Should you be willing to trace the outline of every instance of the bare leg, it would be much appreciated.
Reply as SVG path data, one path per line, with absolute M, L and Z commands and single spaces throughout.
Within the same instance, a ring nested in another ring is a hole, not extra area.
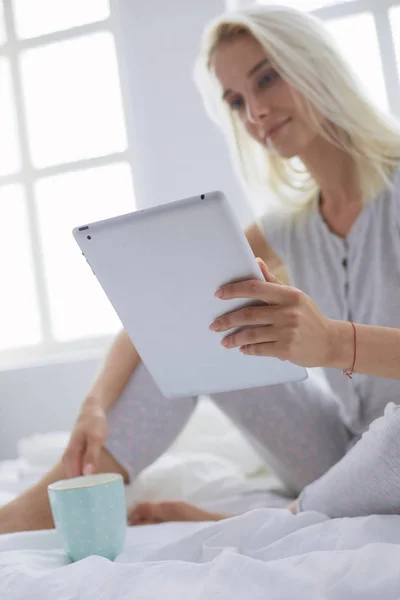
M 64 467 L 61 461 L 37 483 L 11 502 L 0 509 L 0 534 L 31 530 L 50 529 L 54 527 L 47 491 L 47 486 L 56 481 L 66 478 Z M 103 449 L 101 455 L 99 466 L 99 472 L 107 472 L 120 473 L 126 482 L 128 479 L 128 474 L 112 457 L 107 450 Z

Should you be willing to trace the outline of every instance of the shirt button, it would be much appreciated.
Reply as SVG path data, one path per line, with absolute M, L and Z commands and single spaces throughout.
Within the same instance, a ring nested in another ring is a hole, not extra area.
M 347 258 L 344 258 L 342 261 L 342 266 L 346 269 L 348 265 L 348 261 Z

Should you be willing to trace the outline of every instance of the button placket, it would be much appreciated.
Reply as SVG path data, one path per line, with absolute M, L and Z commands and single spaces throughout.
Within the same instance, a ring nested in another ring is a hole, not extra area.
M 351 321 L 352 319 L 351 311 L 349 303 L 349 245 L 347 240 L 343 240 L 344 255 L 342 259 L 342 266 L 344 270 L 344 289 L 346 306 L 347 314 L 347 320 Z

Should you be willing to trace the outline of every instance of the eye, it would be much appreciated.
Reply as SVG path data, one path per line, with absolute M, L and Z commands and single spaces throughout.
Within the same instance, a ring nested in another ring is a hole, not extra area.
M 258 81 L 258 85 L 259 89 L 263 89 L 268 86 L 270 85 L 270 83 L 279 77 L 278 73 L 275 71 L 271 71 L 269 72 L 264 74 Z
M 229 103 L 231 109 L 235 111 L 237 111 L 243 108 L 244 104 L 243 99 L 239 97 L 238 97 L 233 100 L 233 101 Z

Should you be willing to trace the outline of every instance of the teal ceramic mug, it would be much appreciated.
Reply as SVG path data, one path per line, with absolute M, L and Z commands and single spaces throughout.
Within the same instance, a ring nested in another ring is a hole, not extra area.
M 113 561 L 122 550 L 124 545 L 127 524 L 125 494 L 122 476 L 117 474 L 97 474 L 59 481 L 48 486 L 48 491 L 54 522 L 63 544 L 66 553 L 73 562 L 91 555 L 100 555 Z

